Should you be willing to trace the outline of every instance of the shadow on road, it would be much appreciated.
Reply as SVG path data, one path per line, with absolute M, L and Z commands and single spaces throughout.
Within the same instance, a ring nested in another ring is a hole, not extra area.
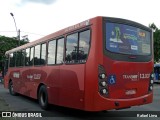
M 38 100 L 33 99 L 23 95 L 18 94 L 17 96 L 13 96 L 13 97 L 17 97 L 17 99 L 24 101 L 27 103 L 31 103 L 33 105 L 31 106 L 36 106 L 37 108 L 36 110 L 28 108 L 29 109 L 19 109 L 23 112 L 27 111 L 28 112 L 42 112 L 42 116 L 49 117 L 56 117 L 61 118 L 61 117 L 65 118 L 69 118 L 71 117 L 77 119 L 99 119 L 97 120 L 103 119 L 109 117 L 123 117 L 125 113 L 123 112 L 124 114 L 117 112 L 116 111 L 116 115 L 114 111 L 108 111 L 92 112 L 84 111 L 70 108 L 62 107 L 63 106 L 50 105 L 48 110 L 47 111 L 43 110 L 39 107 Z M 17 108 L 15 111 L 19 111 Z M 9 94 L 8 92 L 7 94 Z

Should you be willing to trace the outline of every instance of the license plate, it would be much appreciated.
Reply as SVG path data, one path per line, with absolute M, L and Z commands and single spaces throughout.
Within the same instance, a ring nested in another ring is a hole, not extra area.
M 134 90 L 126 90 L 125 94 L 128 95 L 132 95 L 136 94 L 136 90 L 132 89 Z

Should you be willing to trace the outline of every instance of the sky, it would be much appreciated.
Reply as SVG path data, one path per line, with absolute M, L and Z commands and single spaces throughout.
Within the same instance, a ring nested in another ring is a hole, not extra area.
M 134 21 L 142 24 L 149 27 L 149 24 L 154 23 L 160 29 L 160 25 L 159 4 L 160 4 L 159 0 L 1 0 L 0 5 L 0 35 L 4 35 L 10 37 L 16 37 L 17 35 L 13 17 L 9 13 L 13 13 L 16 23 L 17 29 L 20 29 L 21 33 L 21 40 L 24 35 L 28 35 L 29 41 L 33 41 L 51 33 L 52 33 L 67 27 L 78 23 L 93 17 L 100 16 L 113 17 L 126 19 Z

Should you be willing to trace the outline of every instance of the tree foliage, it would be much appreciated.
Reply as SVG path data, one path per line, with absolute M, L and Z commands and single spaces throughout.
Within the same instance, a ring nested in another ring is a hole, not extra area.
M 2 66 L 1 65 L 2 63 L 5 59 L 5 52 L 18 46 L 19 42 L 17 39 L 18 38 L 12 38 L 4 36 L 0 36 L 0 70 Z M 24 41 L 20 41 L 20 45 L 26 44 L 28 42 Z
M 153 23 L 148 27 L 152 28 L 153 32 L 154 48 L 154 60 L 155 62 L 159 62 L 160 58 L 160 29 L 156 28 L 158 27 Z

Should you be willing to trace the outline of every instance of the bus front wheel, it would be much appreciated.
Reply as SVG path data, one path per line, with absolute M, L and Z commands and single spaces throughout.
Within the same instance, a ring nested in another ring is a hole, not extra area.
M 48 108 L 48 96 L 46 87 L 44 85 L 42 86 L 41 86 L 38 93 L 38 97 L 39 105 L 40 105 L 42 109 L 47 110 Z
M 18 94 L 14 91 L 13 85 L 13 82 L 11 80 L 9 83 L 9 93 L 14 96 Z

